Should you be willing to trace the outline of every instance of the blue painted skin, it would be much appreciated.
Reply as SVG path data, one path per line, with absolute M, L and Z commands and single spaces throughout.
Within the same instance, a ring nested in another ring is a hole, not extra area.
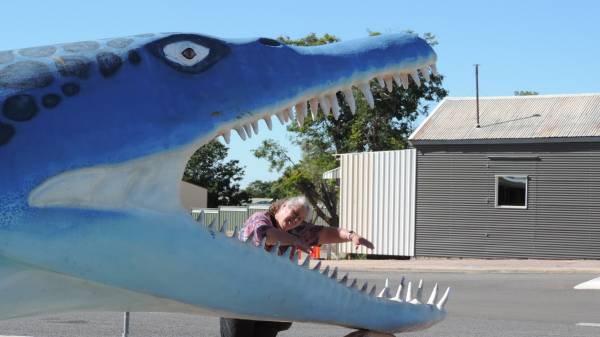
M 268 39 L 224 40 L 193 34 L 160 34 L 129 38 L 127 47 L 112 48 L 109 40 L 96 41 L 100 48 L 74 53 L 61 44 L 51 56 L 25 57 L 21 51 L 0 54 L 0 103 L 4 101 L 0 123 L 14 127 L 14 133 L 0 148 L 0 296 L 14 300 L 0 302 L 0 319 L 49 312 L 87 309 L 194 312 L 249 318 L 322 322 L 382 332 L 406 331 L 426 327 L 444 318 L 446 312 L 431 305 L 415 305 L 372 298 L 255 248 L 197 225 L 183 209 L 167 201 L 177 197 L 178 180 L 191 150 L 233 127 L 332 90 L 344 88 L 386 72 L 415 69 L 434 64 L 436 55 L 423 39 L 405 34 L 386 35 L 316 47 L 291 47 Z M 166 56 L 165 46 L 182 41 L 191 41 L 202 47 L 189 56 L 199 57 L 197 63 L 185 67 Z M 17 95 L 28 95 L 39 109 L 28 121 L 12 121 L 5 103 Z M 88 78 L 62 76 L 57 66 L 62 60 L 75 55 L 90 61 Z M 10 72 L 11 66 L 26 60 L 47 64 L 49 73 Z M 97 56 L 104 51 L 119 57 L 123 64 L 108 63 L 109 74 L 102 74 Z M 76 287 L 97 295 L 105 288 L 115 292 L 123 290 L 130 292 L 107 301 L 105 295 L 87 297 L 73 291 Z M 40 272 L 46 285 L 32 288 L 27 282 L 10 281 L 30 279 L 33 271 Z M 45 286 L 57 278 L 63 281 L 55 282 L 68 299 L 50 296 Z M 44 108 L 41 98 L 52 92 L 62 98 L 56 107 Z M 70 97 L 61 92 L 65 83 L 76 83 L 81 90 Z M 143 179 L 155 167 L 162 167 L 170 174 L 157 174 L 151 183 Z M 139 195 L 152 191 L 156 183 L 156 195 L 141 195 L 151 201 L 141 205 Z M 43 87 L 36 80 L 50 76 L 52 83 Z M 348 303 L 355 303 L 351 311 L 339 311 Z M 202 46 L 211 52 L 203 59 Z M 119 184 L 105 186 L 114 177 Z M 249 291 L 239 291 L 241 281 Z M 117 205 L 110 202 L 113 191 Z M 123 179 L 122 169 L 130 174 Z

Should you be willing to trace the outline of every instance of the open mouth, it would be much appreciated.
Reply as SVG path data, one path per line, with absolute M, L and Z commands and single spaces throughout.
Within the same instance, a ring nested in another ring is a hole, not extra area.
M 319 117 L 319 106 L 325 117 L 331 114 L 336 121 L 342 112 L 338 97 L 339 92 L 352 113 L 356 113 L 356 104 L 353 87 L 360 91 L 370 108 L 374 108 L 375 104 L 369 83 L 371 79 L 375 79 L 381 88 L 385 88 L 391 93 L 395 82 L 396 86 L 408 89 L 411 82 L 418 87 L 422 84 L 420 76 L 426 81 L 430 81 L 432 76 L 438 76 L 434 58 L 413 66 L 397 69 L 391 69 L 360 77 L 349 82 L 341 84 L 336 84 L 319 92 L 310 92 L 300 95 L 277 107 L 252 113 L 249 117 L 238 120 L 223 127 L 216 133 L 215 137 L 222 136 L 226 143 L 230 143 L 231 133 L 234 129 L 242 140 L 246 140 L 259 132 L 259 122 L 262 118 L 270 131 L 272 127 L 272 117 L 276 116 L 281 124 L 285 124 L 294 118 L 301 128 L 309 113 L 314 121 Z

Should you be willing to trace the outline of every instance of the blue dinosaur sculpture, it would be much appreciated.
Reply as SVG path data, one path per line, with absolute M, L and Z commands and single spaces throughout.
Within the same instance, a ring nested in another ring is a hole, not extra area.
M 425 328 L 447 316 L 443 308 L 448 292 L 438 300 L 437 285 L 428 302 L 421 301 L 421 284 L 415 294 L 402 283 L 394 297 L 387 287 L 376 297 L 375 289 L 359 288 L 344 277 L 308 268 L 308 259 L 300 265 L 222 234 L 213 227 L 199 226 L 180 205 L 179 184 L 186 161 L 196 148 L 221 135 L 228 142 L 232 128 L 244 139 L 257 132 L 261 118 L 270 128 L 272 114 L 285 122 L 293 115 L 302 124 L 310 106 L 313 118 L 317 118 L 317 107 L 337 118 L 341 110 L 335 94 L 341 91 L 354 113 L 353 85 L 361 89 L 370 105 L 374 104 L 368 81 L 377 77 L 385 86 L 419 84 L 419 74 L 427 81 L 430 69 L 435 73 L 436 54 L 424 40 L 409 34 L 392 34 L 316 47 L 291 47 L 271 39 L 223 40 L 203 35 L 171 33 L 82 42 L 0 52 L 0 319 L 77 310 L 152 311 L 197 313 L 253 319 L 318 322 L 389 334 Z M 253 291 L 240 291 L 240 282 Z

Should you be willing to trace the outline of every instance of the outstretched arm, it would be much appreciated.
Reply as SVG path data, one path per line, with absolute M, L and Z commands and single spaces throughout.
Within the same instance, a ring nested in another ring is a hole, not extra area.
M 361 245 L 366 247 L 370 249 L 374 249 L 374 245 L 369 241 L 358 234 L 341 228 L 325 227 L 319 232 L 319 244 L 337 243 L 352 242 L 357 250 Z

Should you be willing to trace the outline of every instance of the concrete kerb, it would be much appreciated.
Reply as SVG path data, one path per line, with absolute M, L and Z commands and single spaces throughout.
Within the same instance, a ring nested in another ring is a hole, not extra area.
M 331 268 L 337 267 L 342 270 L 355 271 L 387 271 L 420 272 L 442 272 L 465 273 L 565 273 L 571 274 L 575 273 L 596 274 L 600 274 L 600 260 L 557 260 L 505 259 L 474 259 L 418 258 L 407 260 L 321 260 L 322 267 L 327 266 Z M 314 266 L 316 262 L 312 261 L 310 266 Z

